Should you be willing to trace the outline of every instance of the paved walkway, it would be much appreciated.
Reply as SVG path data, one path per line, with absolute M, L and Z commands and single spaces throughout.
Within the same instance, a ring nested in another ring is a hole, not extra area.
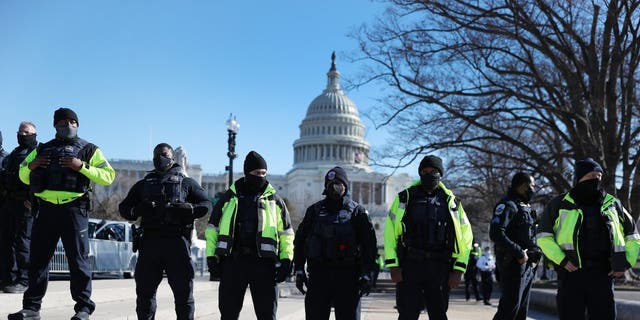
M 130 319 L 136 319 L 135 312 L 135 284 L 133 280 L 115 279 L 93 280 L 93 294 L 92 298 L 97 304 L 97 308 L 91 319 L 95 320 Z M 50 281 L 48 293 L 45 297 L 41 314 L 43 319 L 50 320 L 58 320 L 69 319 L 73 314 L 73 301 L 70 296 L 68 280 Z M 204 277 L 197 277 L 194 286 L 194 295 L 196 302 L 196 319 L 220 319 L 217 302 L 218 282 L 210 282 Z M 470 320 L 491 319 L 495 312 L 496 306 L 485 306 L 481 303 L 471 302 L 465 302 L 459 289 L 453 292 L 448 315 L 450 319 Z M 395 303 L 395 295 L 391 293 L 376 293 L 362 299 L 362 320 L 389 320 L 397 318 L 397 312 L 393 307 Z M 304 296 L 295 293 L 294 284 L 289 283 L 282 287 L 281 293 L 287 296 L 279 298 L 278 319 L 285 320 L 299 320 L 304 319 Z M 173 298 L 166 279 L 161 284 L 157 295 L 158 305 L 156 319 L 175 319 L 175 314 L 173 310 Z M 6 314 L 20 310 L 22 295 L 8 294 L 0 294 L 0 319 L 4 319 Z M 255 319 L 250 294 L 245 297 L 243 312 L 240 319 Z M 531 319 L 555 319 L 547 315 L 533 313 Z M 422 314 L 420 319 L 428 319 L 427 314 Z

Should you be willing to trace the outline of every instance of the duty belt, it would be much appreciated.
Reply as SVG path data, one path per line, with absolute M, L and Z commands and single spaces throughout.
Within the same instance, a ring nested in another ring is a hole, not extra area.
M 354 260 L 348 262 L 328 261 L 322 261 L 314 260 L 307 262 L 308 269 L 309 271 L 321 269 L 328 269 L 351 270 L 359 270 L 361 267 L 360 263 Z
M 257 249 L 255 248 L 243 246 L 239 246 L 241 247 L 234 247 L 232 251 L 232 256 L 240 256 L 253 255 L 257 255 Z
M 56 204 L 52 203 L 41 198 L 40 199 L 40 203 L 41 207 L 48 207 L 63 208 L 76 207 L 88 209 L 89 207 L 89 200 L 87 199 L 83 196 L 76 198 L 69 198 L 70 201 L 63 201 L 62 203 Z
M 428 251 L 411 247 L 407 247 L 407 251 L 406 258 L 409 260 L 416 261 L 437 260 L 448 261 L 451 257 L 451 252 L 446 250 L 432 251 Z
M 20 192 L 13 191 L 9 191 L 6 196 L 9 200 L 20 201 L 28 200 L 29 199 L 29 195 L 28 191 Z
M 184 236 L 181 228 L 177 226 L 171 226 L 147 227 L 143 226 L 142 228 L 144 233 L 145 238 L 154 237 L 162 238 L 169 237 L 179 237 Z
M 610 263 L 608 260 L 594 260 L 586 259 L 582 261 L 582 267 L 585 269 L 601 269 L 599 270 L 605 269 L 609 269 L 611 268 Z

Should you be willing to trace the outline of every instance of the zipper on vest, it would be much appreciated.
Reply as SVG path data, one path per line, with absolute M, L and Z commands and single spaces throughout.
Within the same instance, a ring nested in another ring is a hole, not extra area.
M 581 259 L 579 248 L 579 242 L 580 230 L 583 218 L 583 214 L 581 209 L 578 209 L 579 215 L 579 219 L 577 225 L 575 226 L 576 230 L 576 236 L 574 240 L 575 246 L 576 255 L 578 260 L 578 268 L 582 268 Z
M 456 230 L 455 226 L 456 226 L 454 218 L 455 219 L 459 217 L 454 217 L 454 214 L 450 206 L 449 208 L 450 216 L 452 220 L 453 229 L 454 233 L 454 252 L 455 254 L 459 254 L 460 252 L 458 240 L 458 232 L 456 232 Z M 461 227 L 462 226 L 458 223 L 459 228 L 460 232 L 462 232 Z
M 257 256 L 261 258 L 262 258 L 260 245 L 261 239 L 260 235 L 262 230 L 256 230 L 256 238 L 255 242 L 257 251 Z M 258 198 L 259 203 L 257 207 L 258 214 L 260 214 L 260 203 L 265 206 L 264 210 L 266 216 L 266 205 L 263 203 L 262 196 Z M 261 228 L 264 228 L 264 218 L 262 218 L 262 224 Z M 260 220 L 261 219 L 257 217 L 257 219 L 259 219 Z
M 236 200 L 232 222 L 230 226 L 231 230 L 230 235 L 228 247 L 228 254 L 232 254 L 234 240 L 235 226 L 237 216 L 238 204 L 238 199 L 236 194 L 235 196 Z

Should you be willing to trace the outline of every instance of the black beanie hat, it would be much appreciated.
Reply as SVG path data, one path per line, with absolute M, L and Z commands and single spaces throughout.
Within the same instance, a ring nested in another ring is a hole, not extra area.
M 436 156 L 430 155 L 424 157 L 420 163 L 418 170 L 418 173 L 420 173 L 424 167 L 431 167 L 437 169 L 440 173 L 441 176 L 444 176 L 444 171 L 442 161 L 442 159 Z
M 349 184 L 349 182 L 348 177 L 346 171 L 341 167 L 337 166 L 329 170 L 325 176 L 325 184 L 324 182 L 325 188 L 331 182 L 336 179 L 342 182 L 348 190 Z
M 244 162 L 244 173 L 246 176 L 250 172 L 256 169 L 267 169 L 267 164 L 264 158 L 258 153 L 254 151 L 250 151 L 247 155 Z
M 575 170 L 574 175 L 576 183 L 578 181 L 587 174 L 594 171 L 602 173 L 603 171 L 602 167 L 596 161 L 591 158 L 586 158 L 575 163 Z
M 60 108 L 55 111 L 54 116 L 54 126 L 58 121 L 66 119 L 70 119 L 75 120 L 78 124 L 79 127 L 79 121 L 76 113 L 72 110 L 68 108 Z

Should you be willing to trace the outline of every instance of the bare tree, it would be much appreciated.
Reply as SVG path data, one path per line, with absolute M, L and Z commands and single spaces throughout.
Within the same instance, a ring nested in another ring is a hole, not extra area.
M 92 217 L 114 220 L 124 220 L 120 217 L 118 206 L 126 196 L 131 188 L 137 181 L 135 178 L 128 175 L 117 175 L 115 180 L 110 186 L 102 186 L 94 184 L 92 186 L 93 191 L 90 194 L 92 206 Z
M 589 156 L 600 162 L 608 174 L 604 182 L 606 190 L 616 194 L 631 210 L 640 207 L 639 134 L 638 64 L 640 60 L 640 0 L 580 1 L 554 0 L 390 0 L 391 7 L 375 23 L 363 27 L 354 35 L 360 42 L 359 59 L 369 62 L 357 86 L 377 80 L 389 86 L 375 113 L 379 126 L 389 126 L 400 141 L 385 151 L 389 158 L 378 158 L 378 165 L 403 166 L 421 154 L 444 149 L 460 162 L 468 162 L 474 159 L 490 159 L 490 166 L 508 172 L 517 169 L 538 173 L 555 193 L 564 192 L 572 186 L 571 174 L 574 161 Z M 472 169 L 479 176 L 487 166 L 481 166 L 480 171 Z

